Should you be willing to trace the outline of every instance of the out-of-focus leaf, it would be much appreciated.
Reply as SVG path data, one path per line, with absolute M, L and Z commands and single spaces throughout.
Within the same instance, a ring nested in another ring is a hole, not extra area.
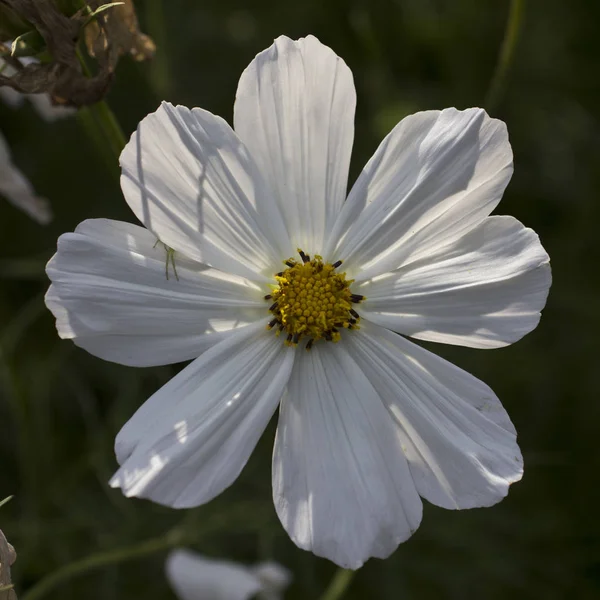
M 43 38 L 36 29 L 25 33 L 15 38 L 12 44 L 11 51 L 11 55 L 16 58 L 34 56 L 45 50 L 45 43 Z
M 10 8 L 4 4 L 0 4 L 0 41 L 6 41 L 14 38 L 31 29 L 27 22 L 22 19 Z

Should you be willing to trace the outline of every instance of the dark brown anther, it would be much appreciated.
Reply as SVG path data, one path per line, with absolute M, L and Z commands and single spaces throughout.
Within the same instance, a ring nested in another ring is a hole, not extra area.
M 308 352 L 312 348 L 314 341 L 314 339 L 310 339 L 306 345 L 306 349 Z
M 274 312 L 278 305 L 278 303 L 276 302 L 269 307 L 269 311 Z
M 340 328 L 344 327 L 344 323 L 340 322 L 336 322 L 338 323 L 334 323 L 334 325 L 336 328 Z
M 270 321 L 268 325 L 268 328 L 271 329 L 277 324 L 278 320 L 279 319 L 275 318 Z
M 277 273 L 276 272 L 275 276 L 280 277 L 282 277 L 284 272 L 282 271 Z
M 283 323 L 280 323 L 278 330 L 279 328 L 279 332 L 283 331 L 284 327 L 285 327 Z
M 299 340 L 301 336 L 301 334 L 300 333 L 296 333 L 293 337 L 292 342 L 294 344 L 298 344 Z
M 288 260 L 284 263 L 290 268 L 295 266 L 296 264 L 296 262 L 292 260 Z
M 291 343 L 293 338 L 293 336 L 290 332 L 290 334 L 288 334 L 286 341 L 289 343 Z
M 349 319 L 349 324 L 352 325 L 356 324 L 357 322 L 357 320 L 353 318 L 351 319 Z
M 351 315 L 357 319 L 359 319 L 360 318 L 358 313 L 353 309 L 350 309 L 349 311 Z
M 343 261 L 341 260 L 339 260 L 334 263 L 333 264 L 332 266 L 334 269 L 342 265 Z
M 333 337 L 332 338 L 331 332 L 325 332 L 325 336 L 324 336 L 327 341 L 332 341 Z
M 339 331 L 336 327 L 332 327 L 331 332 L 336 333 L 340 332 Z
M 350 298 L 350 300 L 354 303 L 359 303 L 364 300 L 365 297 L 361 295 L 356 294 L 352 294 Z
M 306 255 L 302 250 L 298 250 L 299 254 L 304 264 L 310 261 L 310 257 L 307 253 Z
M 272 295 L 270 294 L 268 294 L 263 297 L 265 298 L 263 299 L 268 300 L 272 298 Z

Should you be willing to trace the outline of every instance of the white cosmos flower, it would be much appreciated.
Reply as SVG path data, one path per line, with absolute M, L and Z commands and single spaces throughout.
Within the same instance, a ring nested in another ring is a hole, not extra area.
M 551 283 L 549 260 L 536 234 L 511 217 L 491 216 L 512 174 L 512 154 L 505 125 L 480 109 L 427 111 L 404 118 L 385 138 L 345 199 L 356 102 L 352 74 L 344 62 L 312 36 L 295 42 L 283 36 L 255 58 L 239 79 L 233 128 L 207 111 L 164 104 L 141 122 L 121 156 L 123 193 L 145 228 L 108 220 L 87 220 L 59 239 L 58 251 L 47 267 L 52 283 L 45 301 L 56 317 L 59 333 L 99 357 L 128 365 L 149 366 L 196 359 L 138 409 L 118 435 L 115 449 L 121 466 L 110 483 L 124 492 L 177 508 L 206 504 L 236 480 L 271 417 L 280 405 L 273 460 L 273 497 L 279 519 L 295 543 L 344 567 L 357 568 L 370 557 L 386 557 L 418 528 L 422 512 L 421 497 L 450 510 L 496 504 L 522 475 L 522 460 L 513 424 L 492 390 L 479 380 L 398 334 L 483 349 L 509 345 L 536 327 Z M 319 338 L 308 352 L 296 309 L 312 318 L 314 337 L 340 339 L 338 344 Z M 313 290 L 327 286 L 336 293 L 330 306 Z M 363 298 L 352 310 L 362 318 L 359 324 L 344 302 Z M 311 256 L 304 266 L 296 248 Z M 298 300 L 308 297 L 307 314 Z M 274 334 L 283 320 L 284 336 Z M 291 329 L 292 345 L 282 343 Z M 306 266 L 306 282 L 297 274 Z M 344 270 L 352 285 L 336 272 Z
M 282 566 L 272 562 L 266 562 L 250 567 L 228 561 L 216 560 L 201 556 L 188 550 L 181 549 L 170 552 L 166 564 L 167 578 L 180 600 L 247 600 L 254 598 L 261 600 L 281 600 L 285 589 L 291 582 L 291 573 Z

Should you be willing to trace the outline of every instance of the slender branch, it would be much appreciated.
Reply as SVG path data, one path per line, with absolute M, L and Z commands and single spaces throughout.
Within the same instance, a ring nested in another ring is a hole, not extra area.
M 506 79 L 513 60 L 522 25 L 525 6 L 525 0 L 511 0 L 503 41 L 500 50 L 496 67 L 487 92 L 484 104 L 487 110 L 491 112 L 497 108 L 506 84 Z
M 136 559 L 180 545 L 184 540 L 184 536 L 180 530 L 176 529 L 165 535 L 131 546 L 94 554 L 83 559 L 69 564 L 43 579 L 22 595 L 21 600 L 38 600 L 67 580 L 92 570 L 109 565 Z
M 321 597 L 321 600 L 338 600 L 344 596 L 350 585 L 355 574 L 355 571 L 342 569 L 340 567 L 336 572 L 329 585 Z
M 252 529 L 260 530 L 265 527 L 265 520 L 254 509 L 255 519 L 249 524 L 246 517 L 251 511 L 251 503 L 243 502 L 238 505 L 236 510 L 223 514 L 213 515 L 202 527 L 196 526 L 194 513 L 190 512 L 177 526 L 161 536 L 126 547 L 97 553 L 75 562 L 66 565 L 42 579 L 22 596 L 20 600 L 39 600 L 64 582 L 93 570 L 110 565 L 125 562 L 194 542 L 201 534 L 208 535 L 227 524 L 238 523 L 240 528 L 242 522 L 246 526 L 251 525 Z

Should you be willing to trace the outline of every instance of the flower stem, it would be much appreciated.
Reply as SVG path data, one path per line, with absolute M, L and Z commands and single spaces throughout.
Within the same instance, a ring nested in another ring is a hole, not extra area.
M 101 125 L 108 140 L 112 151 L 118 161 L 120 155 L 127 142 L 118 121 L 106 101 L 103 100 L 90 107 L 94 114 L 97 120 Z
M 94 569 L 113 564 L 132 560 L 180 545 L 183 541 L 184 536 L 178 528 L 165 535 L 131 546 L 94 554 L 83 559 L 69 564 L 53 573 L 39 582 L 22 595 L 21 600 L 39 600 L 65 581 Z
M 116 117 L 105 100 L 102 100 L 94 104 L 80 109 L 79 114 L 80 121 L 84 129 L 96 145 L 100 148 L 106 159 L 109 163 L 111 170 L 115 171 L 118 178 L 119 172 L 118 163 L 119 157 L 126 143 L 126 139 Z M 78 48 L 78 57 L 84 73 L 86 76 L 91 77 L 91 72 L 82 51 Z
M 494 111 L 497 107 L 505 87 L 507 76 L 514 57 L 517 44 L 523 20 L 525 0 L 511 0 L 503 41 L 500 50 L 495 70 L 489 87 L 485 99 L 484 105 L 489 112 Z
M 148 31 L 157 46 L 157 51 L 151 62 L 151 78 L 152 84 L 156 93 L 161 100 L 169 96 L 171 88 L 171 81 L 167 51 L 167 34 L 165 28 L 166 21 L 163 0 L 147 0 L 145 4 L 146 22 Z
M 120 170 L 114 158 L 114 152 L 112 148 L 108 143 L 99 123 L 90 107 L 84 106 L 79 109 L 77 113 L 77 117 L 79 124 L 104 160 L 106 166 L 117 179 L 120 174 Z
M 326 590 L 321 597 L 321 600 L 338 600 L 343 597 L 343 596 L 348 589 L 356 571 L 341 569 L 340 567 L 337 571 Z

